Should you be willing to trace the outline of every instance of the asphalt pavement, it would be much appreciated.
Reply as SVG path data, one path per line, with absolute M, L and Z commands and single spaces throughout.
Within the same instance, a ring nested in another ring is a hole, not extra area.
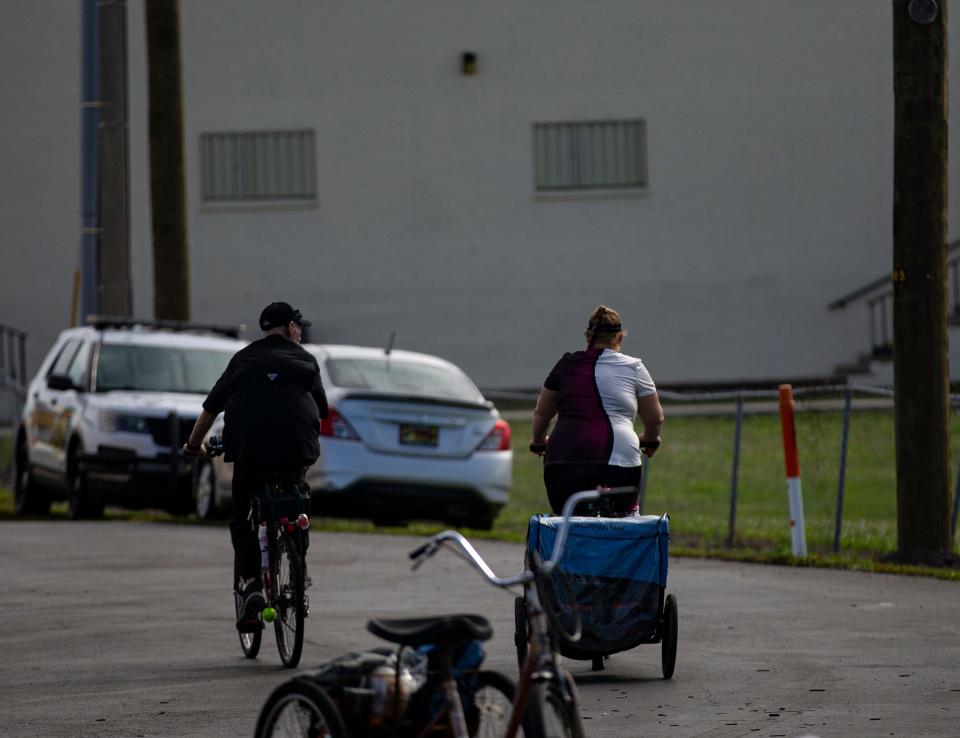
M 113 521 L 80 523 L 59 521 L 0 523 L 0 556 L 6 601 L 0 613 L 0 736 L 251 736 L 259 708 L 271 689 L 294 673 L 351 650 L 379 644 L 363 627 L 370 616 L 478 612 L 492 619 L 496 636 L 487 645 L 487 667 L 516 674 L 511 597 L 490 587 L 460 559 L 442 553 L 413 573 L 405 555 L 419 539 L 396 536 L 314 533 L 309 558 L 313 584 L 303 663 L 295 672 L 282 669 L 272 639 L 266 638 L 258 660 L 242 657 L 232 619 L 230 547 L 226 528 Z M 604 672 L 593 673 L 588 663 L 565 660 L 579 685 L 588 735 L 598 737 L 691 736 L 959 736 L 960 727 L 960 584 L 931 579 L 841 571 L 763 566 L 672 558 L 668 590 L 678 596 L 680 619 L 678 661 L 673 680 L 660 679 L 660 646 L 643 646 L 611 658 Z M 480 540 L 476 545 L 498 574 L 512 573 L 521 566 L 521 546 Z

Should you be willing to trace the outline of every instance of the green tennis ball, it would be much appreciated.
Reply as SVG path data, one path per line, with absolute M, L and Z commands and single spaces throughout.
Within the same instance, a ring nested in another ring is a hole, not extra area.
M 262 610 L 261 615 L 263 622 L 270 623 L 276 620 L 276 610 L 272 607 L 268 606 Z

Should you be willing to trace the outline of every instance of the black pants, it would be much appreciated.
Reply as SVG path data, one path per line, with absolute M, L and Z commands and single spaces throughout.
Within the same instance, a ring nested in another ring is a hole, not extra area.
M 246 465 L 236 462 L 234 466 L 232 484 L 233 519 L 230 523 L 230 530 L 234 553 L 234 587 L 240 579 L 260 579 L 260 550 L 256 526 L 249 518 L 252 496 L 264 490 L 263 470 L 258 467 Z M 302 480 L 307 469 L 300 467 L 289 471 L 294 477 Z
M 624 467 L 601 464 L 551 464 L 544 466 L 544 481 L 552 511 L 556 514 L 560 514 L 567 499 L 574 493 L 578 491 L 597 488 L 598 486 L 611 487 L 634 486 L 638 488 L 638 495 L 629 499 L 616 501 L 615 511 L 619 514 L 627 514 L 637 507 L 642 467 Z

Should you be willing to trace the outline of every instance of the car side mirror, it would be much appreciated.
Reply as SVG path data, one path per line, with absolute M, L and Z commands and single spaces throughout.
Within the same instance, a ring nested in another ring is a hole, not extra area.
M 74 389 L 77 389 L 69 376 L 62 374 L 50 374 L 47 379 L 47 387 L 52 390 L 63 391 Z

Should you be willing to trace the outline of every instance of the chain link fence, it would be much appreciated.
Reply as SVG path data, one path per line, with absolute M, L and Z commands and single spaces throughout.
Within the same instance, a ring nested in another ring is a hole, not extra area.
M 647 464 L 642 502 L 645 512 L 670 512 L 672 533 L 679 543 L 702 548 L 741 547 L 790 552 L 791 530 L 777 389 L 694 393 L 665 391 L 659 392 L 666 416 L 663 447 Z M 849 384 L 794 388 L 795 419 L 808 549 L 811 553 L 875 554 L 897 549 L 896 477 L 893 392 L 889 389 Z M 950 420 L 952 492 L 952 526 L 956 532 L 960 492 L 957 461 L 960 456 L 960 396 L 951 396 Z M 533 406 L 535 393 L 488 393 L 490 399 Z M 508 413 L 515 420 L 529 419 L 528 410 Z

